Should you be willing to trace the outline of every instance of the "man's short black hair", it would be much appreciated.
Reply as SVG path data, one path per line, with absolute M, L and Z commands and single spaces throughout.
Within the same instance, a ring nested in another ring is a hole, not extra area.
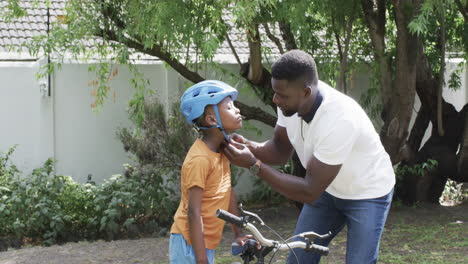
M 306 86 L 312 85 L 316 85 L 318 81 L 318 76 L 315 62 L 311 55 L 303 51 L 299 50 L 292 50 L 283 54 L 272 66 L 272 77 L 277 80 L 285 80 L 292 81 L 303 80 Z

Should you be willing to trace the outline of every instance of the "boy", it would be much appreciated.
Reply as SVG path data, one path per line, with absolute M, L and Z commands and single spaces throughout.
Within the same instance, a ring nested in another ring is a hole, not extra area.
M 215 212 L 219 208 L 238 215 L 237 202 L 231 187 L 230 162 L 219 149 L 229 140 L 227 134 L 242 128 L 242 118 L 239 111 L 233 103 L 237 96 L 237 90 L 227 84 L 220 81 L 207 80 L 194 85 L 187 90 L 181 98 L 181 110 L 188 124 L 194 124 L 202 130 L 202 137 L 196 140 L 190 149 L 183 163 L 181 173 L 181 200 L 177 211 L 174 217 L 174 223 L 171 228 L 170 247 L 170 263 L 175 264 L 204 263 L 213 263 L 215 250 L 221 239 L 224 225 L 224 221 L 215 217 Z M 230 225 L 238 243 L 243 244 L 245 238 L 237 227 Z

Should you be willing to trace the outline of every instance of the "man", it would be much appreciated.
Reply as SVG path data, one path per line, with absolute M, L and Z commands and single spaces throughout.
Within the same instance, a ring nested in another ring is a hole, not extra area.
M 275 93 L 272 101 L 278 106 L 278 118 L 272 139 L 263 143 L 252 142 L 239 135 L 233 135 L 231 142 L 224 151 L 234 165 L 247 168 L 264 180 L 274 189 L 290 199 L 303 202 L 304 206 L 297 221 L 295 234 L 312 231 L 323 234 L 331 232 L 331 237 L 314 243 L 326 246 L 346 225 L 348 229 L 346 263 L 350 264 L 376 263 L 379 249 L 379 243 L 391 202 L 395 177 L 390 159 L 383 147 L 379 137 L 366 113 L 353 99 L 337 91 L 319 80 L 314 60 L 309 54 L 298 50 L 292 50 L 282 55 L 272 66 L 272 87 Z M 302 164 L 307 169 L 305 178 L 284 174 L 267 165 L 283 165 L 291 156 L 295 149 Z M 318 263 L 321 256 L 295 248 L 300 263 Z M 290 253 L 287 263 L 296 263 L 295 255 Z

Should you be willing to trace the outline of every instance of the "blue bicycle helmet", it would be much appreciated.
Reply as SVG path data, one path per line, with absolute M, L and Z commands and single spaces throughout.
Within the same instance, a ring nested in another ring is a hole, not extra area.
M 217 125 L 210 127 L 198 127 L 201 129 L 209 129 L 214 127 L 218 127 L 224 135 L 227 141 L 228 138 L 223 127 L 217 106 L 218 103 L 228 96 L 230 96 L 232 100 L 236 99 L 238 94 L 237 90 L 231 86 L 221 81 L 211 80 L 205 80 L 192 86 L 185 91 L 181 98 L 181 111 L 186 119 L 187 123 L 192 125 L 196 119 L 200 117 L 204 112 L 206 106 L 213 105 L 217 123 Z

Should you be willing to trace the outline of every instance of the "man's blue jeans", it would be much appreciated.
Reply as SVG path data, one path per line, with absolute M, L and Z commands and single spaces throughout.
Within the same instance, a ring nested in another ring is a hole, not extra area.
M 325 246 L 347 225 L 348 229 L 347 238 L 346 264 L 359 264 L 376 263 L 378 256 L 380 239 L 390 207 L 393 194 L 393 189 L 390 193 L 382 197 L 373 199 L 355 200 L 339 199 L 325 192 L 316 201 L 311 204 L 305 204 L 300 214 L 296 227 L 295 234 L 297 234 L 308 231 L 313 231 L 320 234 L 332 233 L 331 237 L 321 240 L 317 239 L 314 243 Z M 310 252 L 306 252 L 302 249 L 294 249 L 300 263 L 308 264 L 319 263 L 320 259 L 320 255 Z M 296 257 L 291 252 L 288 257 L 287 264 L 297 264 Z M 300 240 L 303 238 L 298 238 L 295 240 Z

